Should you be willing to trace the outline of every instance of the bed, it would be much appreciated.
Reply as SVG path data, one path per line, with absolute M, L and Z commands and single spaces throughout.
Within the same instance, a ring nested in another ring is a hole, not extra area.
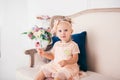
M 119 30 L 120 22 L 119 24 L 120 18 L 120 8 L 100 8 L 96 9 L 90 9 L 82 11 L 79 12 L 68 16 L 69 17 L 71 17 L 73 21 L 74 34 L 84 32 L 82 31 L 87 31 L 85 49 L 86 50 L 87 70 L 85 67 L 85 73 L 87 74 L 86 76 L 81 78 L 80 80 L 120 80 L 120 64 L 119 62 L 120 60 L 118 56 L 120 56 L 120 50 L 119 52 L 120 43 L 119 45 L 120 35 L 119 37 L 120 32 Z M 35 76 L 39 71 L 41 65 L 46 64 L 46 63 L 40 61 L 39 58 L 40 60 L 39 56 L 34 49 L 32 49 L 32 52 L 25 53 L 30 56 L 31 61 L 30 66 L 25 66 L 17 69 L 16 72 L 16 80 L 34 80 Z M 84 67 L 83 68 L 84 70 Z

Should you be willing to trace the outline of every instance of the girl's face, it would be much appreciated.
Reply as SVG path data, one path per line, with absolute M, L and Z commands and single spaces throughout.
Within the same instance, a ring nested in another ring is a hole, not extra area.
M 56 33 L 59 38 L 62 42 L 68 42 L 71 38 L 72 31 L 72 27 L 70 23 L 63 21 L 64 22 L 60 22 L 57 26 L 57 32 Z

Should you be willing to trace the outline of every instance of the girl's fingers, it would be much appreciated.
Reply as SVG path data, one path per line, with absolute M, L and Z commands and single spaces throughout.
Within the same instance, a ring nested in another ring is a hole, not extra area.
M 42 50 L 41 49 L 37 49 L 38 53 L 41 54 L 42 52 Z

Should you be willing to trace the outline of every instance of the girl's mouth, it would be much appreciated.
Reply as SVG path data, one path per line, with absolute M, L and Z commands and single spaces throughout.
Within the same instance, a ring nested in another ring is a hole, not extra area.
M 66 38 L 66 36 L 62 36 L 62 38 Z

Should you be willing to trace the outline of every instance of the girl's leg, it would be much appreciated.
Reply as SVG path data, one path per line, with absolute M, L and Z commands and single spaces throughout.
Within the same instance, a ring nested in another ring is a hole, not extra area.
M 53 79 L 55 80 L 59 80 L 61 79 L 55 78 Z
M 43 72 L 41 71 L 37 76 L 35 80 L 44 80 L 45 78 L 45 76 Z
M 67 80 L 66 76 L 65 76 L 64 72 L 57 72 L 55 75 L 54 80 Z

